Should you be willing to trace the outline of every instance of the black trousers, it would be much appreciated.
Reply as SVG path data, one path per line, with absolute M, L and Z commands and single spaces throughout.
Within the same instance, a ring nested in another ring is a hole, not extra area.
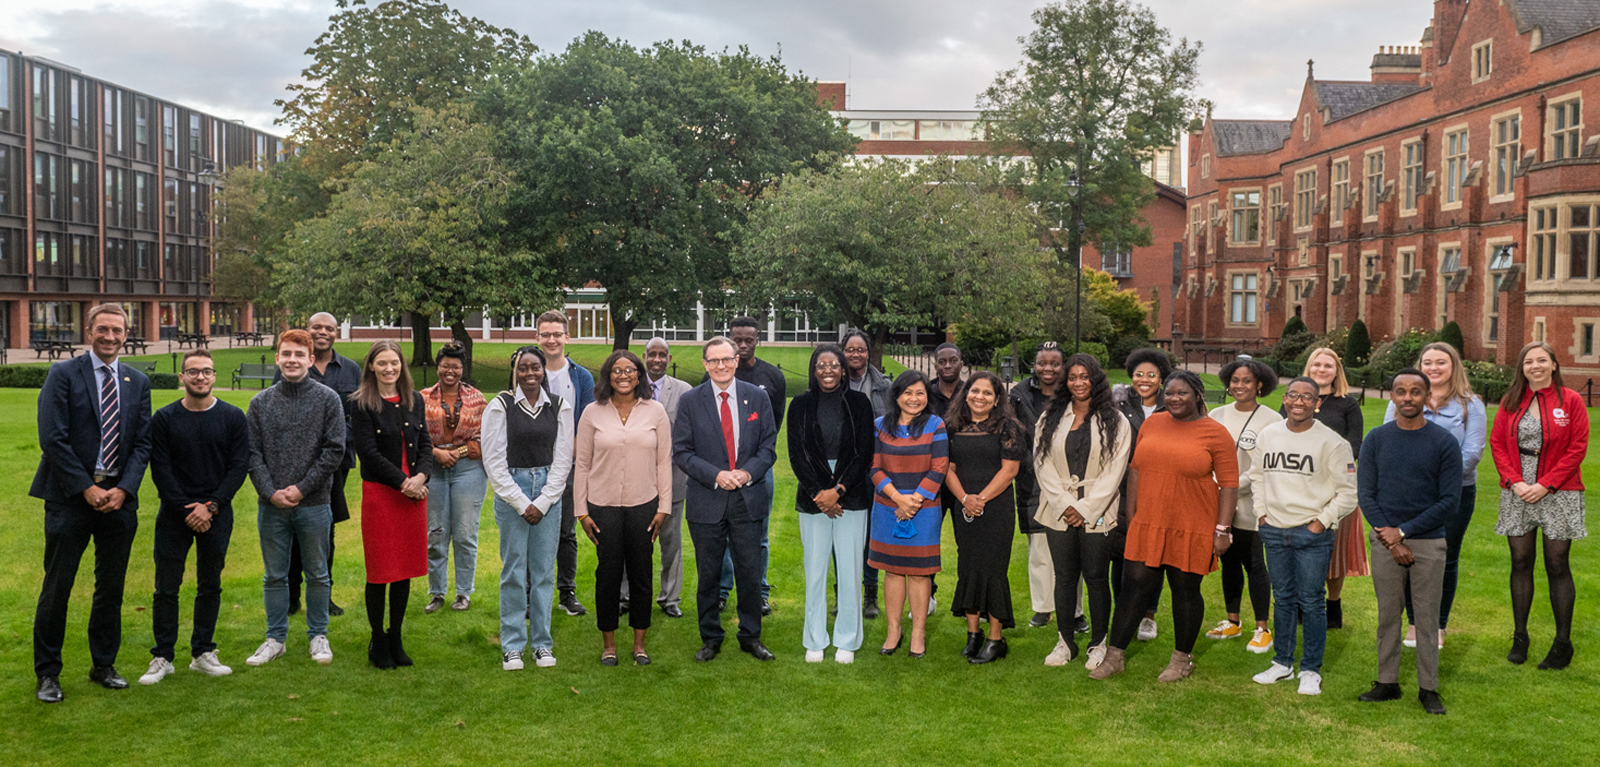
M 224 509 L 212 520 L 210 528 L 204 533 L 196 532 L 186 524 L 189 508 L 163 504 L 156 518 L 154 542 L 155 582 L 152 610 L 152 625 L 155 642 L 151 655 L 173 661 L 179 630 L 179 596 L 189 551 L 193 547 L 196 552 L 197 593 L 194 602 L 194 623 L 190 641 L 191 658 L 215 650 L 214 633 L 219 611 L 221 590 L 220 577 L 224 568 L 234 520 L 232 510 Z
M 39 676 L 59 676 L 62 669 L 62 655 L 70 597 L 84 552 L 93 541 L 95 584 L 87 631 L 93 666 L 111 666 L 116 660 L 121 641 L 121 612 L 127 566 L 137 529 L 137 497 L 129 496 L 122 509 L 111 512 L 94 511 L 81 497 L 63 503 L 45 502 L 45 533 L 44 578 L 36 610 L 33 633 L 35 673 Z M 113 479 L 100 484 L 107 489 L 116 486 Z
M 563 493 L 561 508 L 560 533 L 556 557 L 556 586 L 559 599 L 576 592 L 575 580 L 577 568 L 577 557 L 578 551 L 576 533 L 575 503 L 571 481 Z
M 331 520 L 328 538 L 328 570 L 331 588 L 332 581 L 335 540 L 335 526 L 338 522 L 350 519 L 345 492 L 346 482 L 350 473 L 350 469 L 339 469 L 334 474 L 334 478 L 330 493 Z M 291 600 L 298 604 L 304 569 L 298 541 L 290 541 L 291 558 L 288 581 Z
M 1259 622 L 1268 621 L 1270 616 L 1271 590 L 1269 575 L 1265 561 L 1263 542 L 1256 531 L 1234 529 L 1233 541 L 1229 548 L 1219 559 L 1222 576 L 1223 593 L 1226 611 L 1231 614 L 1240 612 L 1241 600 L 1248 583 L 1248 590 L 1254 618 Z
M 728 493 L 728 502 L 721 520 L 714 523 L 689 522 L 688 527 L 694 545 L 697 571 L 697 613 L 702 642 L 720 645 L 725 637 L 718 608 L 722 564 L 725 552 L 732 552 L 739 625 L 737 637 L 742 647 L 760 639 L 762 615 L 761 568 L 762 560 L 761 543 L 765 527 L 764 510 L 749 510 L 741 492 Z
M 622 582 L 627 579 L 630 594 L 654 594 L 653 542 L 649 528 L 659 505 L 656 498 L 646 503 L 629 507 L 588 505 L 589 514 L 598 528 L 595 606 L 597 628 L 603 632 L 615 631 L 618 626 Z M 629 626 L 636 630 L 649 629 L 651 622 L 651 610 L 646 607 L 629 610 Z
M 1054 598 L 1058 617 L 1057 624 L 1060 638 L 1076 647 L 1074 621 L 1059 618 L 1076 614 L 1079 594 L 1078 584 L 1081 576 L 1088 593 L 1088 612 L 1091 628 L 1090 647 L 1100 642 L 1108 632 L 1112 614 L 1112 597 L 1109 570 L 1109 534 L 1086 532 L 1081 526 L 1059 531 L 1040 525 L 1044 533 L 1054 569 Z
M 1125 582 L 1122 593 L 1119 597 L 1108 643 L 1110 647 L 1126 649 L 1136 634 L 1140 620 L 1144 618 L 1146 607 L 1160 591 L 1163 577 L 1167 580 L 1172 592 L 1173 633 L 1175 650 L 1190 654 L 1199 635 L 1204 615 L 1204 601 L 1201 590 L 1204 575 L 1184 572 L 1172 566 L 1150 567 L 1141 561 L 1125 562 Z

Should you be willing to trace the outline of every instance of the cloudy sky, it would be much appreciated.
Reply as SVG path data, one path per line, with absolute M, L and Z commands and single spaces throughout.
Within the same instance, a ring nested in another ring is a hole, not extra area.
M 807 0 L 454 0 L 456 9 L 527 35 L 546 52 L 556 51 L 590 28 L 643 45 L 662 39 L 687 39 L 712 48 L 745 45 L 761 55 L 780 54 L 790 67 L 819 80 L 849 80 L 852 109 L 969 109 L 998 71 L 1017 64 L 1018 37 L 1031 30 L 1030 11 L 1042 3 L 1025 0 Z M 305 53 L 335 8 L 333 0 L 3 0 L 0 16 L 0 47 L 55 59 L 117 83 L 261 127 L 270 127 L 278 112 L 272 103 L 309 63 Z M 1174 36 L 1203 41 L 1200 95 L 1218 103 L 1217 117 L 1288 119 L 1298 100 L 1308 58 L 1315 59 L 1322 79 L 1367 79 L 1370 58 L 1380 45 L 1414 45 L 1431 15 L 1432 3 L 1422 0 L 1144 0 Z

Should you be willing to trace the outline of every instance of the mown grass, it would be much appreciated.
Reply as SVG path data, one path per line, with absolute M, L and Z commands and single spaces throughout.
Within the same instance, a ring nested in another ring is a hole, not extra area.
M 495 644 L 499 561 L 492 514 L 485 512 L 477 593 L 471 611 L 421 614 L 423 581 L 415 581 L 406 634 L 416 667 L 382 673 L 367 666 L 359 521 L 339 525 L 334 595 L 349 612 L 330 624 L 335 663 L 323 668 L 307 658 L 303 617 L 292 618 L 288 656 L 258 670 L 242 664 L 265 630 L 260 590 L 261 564 L 248 482 L 235 503 L 241 510 L 227 567 L 217 639 L 234 675 L 212 680 L 183 668 L 193 592 L 192 567 L 184 590 L 178 673 L 159 685 L 112 693 L 89 684 L 85 627 L 93 577 L 88 562 L 80 571 L 66 643 L 65 704 L 47 707 L 34 701 L 30 638 L 43 546 L 41 503 L 25 495 L 38 460 L 34 391 L 0 389 L 0 547 L 11 554 L 0 566 L 0 764 L 505 764 L 1204 764 L 1529 764 L 1590 761 L 1600 743 L 1596 557 L 1586 541 L 1572 549 L 1579 594 L 1575 666 L 1557 674 L 1504 663 L 1510 628 L 1505 543 L 1493 533 L 1497 502 L 1492 469 L 1486 460 L 1441 677 L 1449 717 L 1426 717 L 1413 699 L 1378 705 L 1354 701 L 1375 676 L 1375 612 L 1369 579 L 1352 579 L 1345 591 L 1346 629 L 1331 632 L 1322 697 L 1298 697 L 1291 682 L 1264 689 L 1249 681 L 1269 660 L 1246 652 L 1242 641 L 1200 642 L 1196 675 L 1177 686 L 1153 681 L 1171 648 L 1169 616 L 1160 616 L 1162 637 L 1131 649 L 1127 673 L 1103 684 L 1089 680 L 1080 665 L 1048 670 L 1040 662 L 1054 643 L 1054 628 L 1008 631 L 1012 657 L 987 667 L 971 667 L 957 656 L 965 627 L 942 607 L 930 624 L 929 657 L 879 657 L 884 621 L 868 621 L 867 643 L 853 666 L 803 664 L 800 638 L 803 592 L 799 538 L 789 502 L 795 488 L 779 439 L 778 497 L 771 530 L 774 613 L 763 632 L 778 661 L 761 664 L 736 651 L 732 642 L 713 664 L 690 661 L 699 643 L 692 617 L 672 621 L 655 612 L 651 667 L 602 668 L 593 617 L 554 617 L 557 668 L 500 672 Z M 141 526 L 128 576 L 120 670 L 133 680 L 148 663 L 154 487 L 145 481 Z M 1536 661 L 1548 647 L 1552 626 L 1541 577 L 1532 628 Z M 1020 616 L 1029 615 L 1023 540 L 1017 539 L 1012 560 L 1013 601 Z M 594 552 L 580 543 L 580 594 L 592 607 Z M 956 551 L 947 533 L 941 596 L 953 594 Z M 1207 578 L 1208 623 L 1221 618 L 1220 580 Z M 1600 481 L 1600 461 L 1592 454 L 1584 469 L 1591 487 Z M 1408 651 L 1401 677 L 1409 695 L 1416 689 Z M 1381 401 L 1364 407 L 1369 426 L 1382 421 Z M 244 406 L 249 392 L 227 392 L 224 398 Z M 350 500 L 359 509 L 359 483 L 351 483 Z M 156 392 L 158 408 L 178 393 Z

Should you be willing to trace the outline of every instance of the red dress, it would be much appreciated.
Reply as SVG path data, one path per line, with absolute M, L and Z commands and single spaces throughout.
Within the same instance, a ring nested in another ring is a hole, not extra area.
M 1213 542 L 1218 515 L 1218 487 L 1238 487 L 1238 461 L 1233 439 L 1226 428 L 1214 419 L 1203 417 L 1187 422 L 1178 422 L 1167 412 L 1152 414 L 1141 427 L 1131 467 L 1139 472 L 1136 512 L 1127 532 L 1124 558 L 1158 568 L 1167 564 L 1187 573 L 1206 574 L 1216 569 Z
M 361 524 L 367 583 L 382 584 L 427 576 L 427 499 L 410 499 L 398 490 L 377 482 L 362 481 Z M 409 466 L 402 450 L 401 470 L 410 476 Z M 398 397 L 387 401 L 399 402 Z

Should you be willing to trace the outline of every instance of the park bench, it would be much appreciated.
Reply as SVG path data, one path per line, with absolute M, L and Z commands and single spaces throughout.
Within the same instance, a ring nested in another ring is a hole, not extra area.
M 179 343 L 179 347 L 183 348 L 188 345 L 192 345 L 196 348 L 209 348 L 209 336 L 199 333 L 178 333 L 177 336 Z
M 230 342 L 230 346 L 234 344 L 243 345 L 248 344 L 254 346 L 260 346 L 264 341 L 264 333 L 244 331 L 234 333 Z
M 122 352 L 130 354 L 137 354 L 141 355 L 147 352 L 149 344 L 144 339 L 130 337 L 124 341 Z
M 262 381 L 261 389 L 273 381 L 277 373 L 277 366 L 273 364 L 243 363 L 232 373 L 232 387 L 237 389 L 242 381 Z
M 30 342 L 30 346 L 36 353 L 36 360 L 47 353 L 50 360 L 58 360 L 63 353 L 70 358 L 75 356 L 78 350 L 75 345 L 69 342 L 56 340 L 34 340 Z

